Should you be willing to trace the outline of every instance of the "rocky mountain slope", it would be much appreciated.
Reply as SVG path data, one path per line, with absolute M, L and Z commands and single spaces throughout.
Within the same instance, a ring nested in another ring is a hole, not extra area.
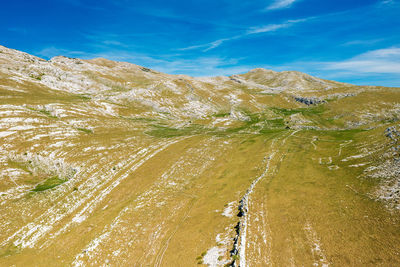
M 103 266 L 170 266 L 221 265 L 246 266 L 329 265 L 346 266 L 375 265 L 392 266 L 400 264 L 400 212 L 400 149 L 399 145 L 400 89 L 371 86 L 358 86 L 321 79 L 294 71 L 278 72 L 257 68 L 244 74 L 227 77 L 195 78 L 183 75 L 170 75 L 132 64 L 101 59 L 83 60 L 58 56 L 48 61 L 0 45 L 0 265 L 33 266 L 50 265 Z

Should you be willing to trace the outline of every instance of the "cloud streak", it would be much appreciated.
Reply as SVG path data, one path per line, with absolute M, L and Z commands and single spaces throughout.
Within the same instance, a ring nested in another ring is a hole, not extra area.
M 246 34 L 246 35 L 262 33 L 268 32 L 272 32 L 280 29 L 287 28 L 297 23 L 303 22 L 309 20 L 307 19 L 299 19 L 297 20 L 289 20 L 283 23 L 279 24 L 271 24 L 263 26 L 253 27 L 248 30 Z
M 204 49 L 201 51 L 206 52 L 216 48 L 223 44 L 225 42 L 239 39 L 249 37 L 247 36 L 258 34 L 277 31 L 277 30 L 285 28 L 288 28 L 297 23 L 303 22 L 308 20 L 309 18 L 305 19 L 291 20 L 289 20 L 283 23 L 277 24 L 270 24 L 261 26 L 251 27 L 248 29 L 242 34 L 241 34 L 226 38 L 222 38 L 208 43 L 181 48 L 180 48 L 176 50 L 183 51 L 199 49 Z
M 396 47 L 391 47 L 393 48 L 388 48 L 375 50 L 364 53 L 347 60 L 336 62 L 326 62 L 324 68 L 324 69 L 329 70 L 341 70 L 347 71 L 351 73 L 369 73 L 392 74 L 396 74 L 400 75 L 400 48 Z
M 281 70 L 294 69 L 306 72 L 318 72 L 327 73 L 330 77 L 367 75 L 397 75 L 400 79 L 400 47 L 390 47 L 381 49 L 373 50 L 357 55 L 351 58 L 339 61 L 297 61 L 287 64 L 284 66 L 276 66 L 276 69 Z
M 284 23 L 282 24 L 272 24 L 264 26 L 258 27 L 254 27 L 248 30 L 247 32 L 248 36 L 250 34 L 255 34 L 268 32 L 275 31 L 279 29 L 286 28 L 292 25 L 289 23 Z
M 274 10 L 279 9 L 288 8 L 297 0 L 275 0 L 272 4 L 267 7 L 266 10 Z

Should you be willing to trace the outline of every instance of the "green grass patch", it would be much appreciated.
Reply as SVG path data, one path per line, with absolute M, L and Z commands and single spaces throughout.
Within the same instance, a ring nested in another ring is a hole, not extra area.
M 240 124 L 235 127 L 219 128 L 207 128 L 198 124 L 193 124 L 189 126 L 180 128 L 175 128 L 160 124 L 152 125 L 152 129 L 146 132 L 146 134 L 156 137 L 170 138 L 171 137 L 183 136 L 201 134 L 207 134 L 221 137 L 224 136 L 228 136 L 234 134 L 244 134 L 249 133 L 272 134 L 279 133 L 286 130 L 285 122 L 283 118 L 270 119 L 265 113 L 251 113 L 245 110 L 239 111 L 249 119 L 240 122 Z M 220 113 L 212 115 L 215 117 L 221 117 L 228 116 L 230 113 Z
M 281 108 L 275 108 L 277 107 L 269 108 L 277 114 L 279 115 L 288 116 L 298 113 L 300 113 L 306 116 L 309 115 L 318 115 L 322 114 L 325 110 L 325 109 L 324 105 L 317 105 L 319 106 L 315 106 L 304 108 L 291 109 Z
M 12 243 L 8 247 L 4 247 L 0 249 L 0 258 L 6 257 L 20 253 L 21 249 L 21 246 L 19 245 L 17 246 Z
M 29 162 L 22 162 L 16 161 L 9 159 L 8 161 L 8 165 L 12 168 L 20 169 L 24 171 L 30 173 L 28 174 L 32 175 L 32 172 L 29 170 L 30 164 Z
M 196 135 L 194 134 L 206 133 L 204 127 L 200 125 L 195 124 L 187 127 L 179 128 L 174 128 L 166 126 L 158 125 L 152 125 L 152 130 L 145 132 L 147 134 L 151 136 L 164 138 L 168 138 L 181 136 Z
M 30 75 L 31 78 L 41 81 L 39 80 L 42 80 L 42 76 L 44 76 L 44 73 L 40 73 L 42 74 L 34 75 Z
M 211 116 L 218 118 L 226 117 L 230 116 L 231 113 L 229 112 L 225 113 L 220 113 L 214 114 Z
M 158 120 L 153 118 L 139 117 L 122 117 L 124 118 L 132 121 L 145 122 L 153 122 Z
M 74 99 L 75 98 L 79 100 L 87 101 L 91 100 L 91 97 L 85 95 L 77 94 L 78 95 L 74 95 Z
M 85 128 L 77 128 L 77 130 L 81 131 L 87 134 L 92 134 L 93 132 L 93 130 Z
M 273 112 L 279 115 L 289 116 L 300 112 L 299 111 L 298 109 L 291 109 L 281 108 L 273 107 L 271 108 L 270 108 Z
M 50 111 L 44 109 L 40 109 L 30 108 L 28 106 L 28 109 L 33 111 L 38 112 L 44 115 L 45 115 L 50 118 L 57 118 L 57 117 L 52 115 Z
M 288 130 L 289 129 L 279 128 L 264 128 L 260 130 L 259 129 L 259 133 L 263 135 L 268 135 L 279 134 L 283 132 Z
M 313 106 L 308 108 L 304 108 L 296 109 L 301 113 L 306 116 L 315 115 L 321 115 L 326 109 L 324 105 L 316 105 L 318 106 Z
M 33 189 L 31 190 L 34 192 L 39 192 L 54 188 L 55 187 L 60 185 L 67 181 L 66 179 L 59 178 L 58 176 L 54 176 L 39 184 Z
M 241 121 L 241 125 L 236 127 L 229 128 L 221 130 L 213 130 L 208 133 L 214 134 L 218 136 L 222 136 L 226 135 L 246 133 L 257 133 L 264 134 L 277 133 L 285 130 L 285 122 L 283 118 L 277 118 L 271 119 L 270 116 L 262 112 L 258 113 L 252 113 L 244 109 L 239 111 L 246 116 L 248 120 Z
M 49 117 L 53 118 L 57 118 L 57 117 L 52 115 L 49 111 L 42 109 L 44 110 L 38 110 L 39 112 Z
M 233 255 L 232 257 L 233 261 L 239 260 L 240 259 L 239 255 Z
M 284 128 L 286 126 L 283 118 L 279 118 L 279 119 L 266 120 L 265 123 L 266 121 L 267 126 L 274 128 Z

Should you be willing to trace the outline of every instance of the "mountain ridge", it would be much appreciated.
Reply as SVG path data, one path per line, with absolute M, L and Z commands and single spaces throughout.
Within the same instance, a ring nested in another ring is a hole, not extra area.
M 293 70 L 285 71 L 280 71 L 280 72 L 259 67 L 252 69 L 245 73 L 219 76 L 209 76 L 197 77 L 181 74 L 170 74 L 164 73 L 145 67 L 133 63 L 122 61 L 117 61 L 104 58 L 100 57 L 89 59 L 82 59 L 73 57 L 69 57 L 62 55 L 54 56 L 48 60 L 35 56 L 31 55 L 31 54 L 3 46 L 0 45 L 3 51 L 11 51 L 14 53 L 20 53 L 25 56 L 32 57 L 39 61 L 53 62 L 57 63 L 63 59 L 72 60 L 77 62 L 81 61 L 86 62 L 97 64 L 101 66 L 115 67 L 119 64 L 123 66 L 131 66 L 135 68 L 146 69 L 150 70 L 157 73 L 162 74 L 174 76 L 185 76 L 196 79 L 197 78 L 212 78 L 223 77 L 242 76 L 246 75 L 247 76 L 252 73 L 256 73 L 260 72 L 265 73 L 284 76 L 293 75 L 291 76 L 305 77 L 313 79 L 324 80 L 324 81 L 337 83 L 345 85 L 349 85 L 351 84 L 339 82 L 331 80 L 323 79 L 301 72 Z

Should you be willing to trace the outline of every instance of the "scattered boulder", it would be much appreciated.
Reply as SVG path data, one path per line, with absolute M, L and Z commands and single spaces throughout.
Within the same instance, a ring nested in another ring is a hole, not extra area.
M 232 76 L 231 75 L 230 80 L 236 82 L 240 84 L 243 82 L 241 81 L 234 76 Z
M 398 141 L 400 137 L 400 133 L 395 126 L 392 126 L 385 129 L 385 136 L 392 140 L 392 141 L 396 142 Z
M 326 102 L 325 100 L 322 100 L 316 97 L 298 97 L 296 96 L 294 97 L 295 101 L 302 103 L 308 106 L 311 105 L 315 105 L 323 103 L 327 103 Z
M 142 67 L 141 70 L 145 72 L 151 72 L 151 69 L 144 67 Z
M 400 133 L 395 126 L 392 126 L 385 129 L 385 136 L 389 138 L 391 141 L 391 150 L 395 153 L 394 158 L 397 162 L 398 161 L 400 160 Z

